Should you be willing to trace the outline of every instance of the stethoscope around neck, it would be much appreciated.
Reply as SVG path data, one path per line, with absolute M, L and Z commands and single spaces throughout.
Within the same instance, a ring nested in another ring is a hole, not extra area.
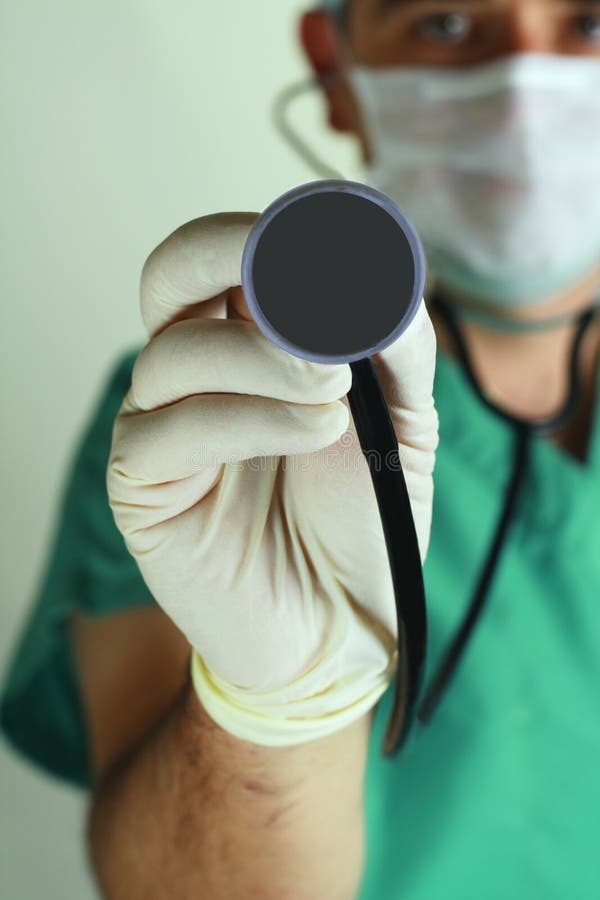
M 445 301 L 441 293 L 435 292 L 429 305 L 442 319 L 451 338 L 466 377 L 482 404 L 497 416 L 509 424 L 513 430 L 513 460 L 504 500 L 500 510 L 488 553 L 481 568 L 472 597 L 461 623 L 445 652 L 419 706 L 417 714 L 418 720 L 424 724 L 430 721 L 456 670 L 483 610 L 505 545 L 510 525 L 514 518 L 520 491 L 526 476 L 531 440 L 535 436 L 549 436 L 563 430 L 579 412 L 582 402 L 580 351 L 585 334 L 600 308 L 597 301 L 575 317 L 576 327 L 573 335 L 568 366 L 569 386 L 566 397 L 561 407 L 552 415 L 534 420 L 518 417 L 506 411 L 485 394 L 475 373 L 466 342 L 451 304 Z

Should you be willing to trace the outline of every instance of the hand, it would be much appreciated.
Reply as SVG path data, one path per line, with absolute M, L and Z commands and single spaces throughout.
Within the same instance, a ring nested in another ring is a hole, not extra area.
M 118 526 L 152 593 L 237 703 L 272 713 L 293 703 L 294 716 L 327 716 L 359 702 L 374 704 L 392 678 L 396 636 L 395 604 L 383 532 L 368 467 L 362 454 L 345 396 L 351 385 L 350 366 L 316 364 L 293 357 L 266 339 L 251 318 L 241 290 L 241 254 L 256 213 L 231 213 L 204 217 L 182 226 L 155 249 L 144 266 L 141 282 L 141 311 L 150 339 L 135 361 L 131 385 L 115 422 L 107 479 L 109 499 Z M 428 550 L 433 490 L 432 472 L 438 439 L 437 418 L 432 396 L 436 344 L 432 325 L 423 303 L 407 331 L 375 360 L 394 424 L 423 560 Z

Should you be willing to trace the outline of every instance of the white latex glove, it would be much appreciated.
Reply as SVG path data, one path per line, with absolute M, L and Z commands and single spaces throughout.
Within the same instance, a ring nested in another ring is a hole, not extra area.
M 345 396 L 351 385 L 350 366 L 310 363 L 284 352 L 264 337 L 250 317 L 240 286 L 242 250 L 257 213 L 231 213 L 204 217 L 182 226 L 156 248 L 145 264 L 141 281 L 141 309 L 150 339 L 135 361 L 130 389 L 115 422 L 106 483 L 115 520 L 152 594 L 192 644 L 192 676 L 197 693 L 208 712 L 225 730 L 258 744 L 294 744 L 336 731 L 368 711 L 387 688 L 397 665 L 395 603 L 384 537 L 370 474 L 359 444 Z M 423 561 L 428 548 L 433 492 L 432 474 L 439 424 L 432 397 L 436 344 L 432 325 L 423 303 L 406 333 L 375 359 L 396 432 Z

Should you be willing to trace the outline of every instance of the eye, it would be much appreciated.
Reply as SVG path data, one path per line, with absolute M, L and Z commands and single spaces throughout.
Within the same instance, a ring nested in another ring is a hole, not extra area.
M 454 13 L 452 14 L 427 16 L 420 21 L 417 27 L 422 36 L 428 40 L 446 43 L 458 43 L 467 38 L 472 28 L 472 23 L 468 16 Z
M 578 17 L 575 24 L 576 30 L 585 38 L 593 42 L 600 42 L 600 15 L 583 15 Z

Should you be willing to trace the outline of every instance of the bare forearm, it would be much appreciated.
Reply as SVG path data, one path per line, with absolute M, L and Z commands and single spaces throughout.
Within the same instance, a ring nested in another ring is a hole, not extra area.
M 266 748 L 238 740 L 222 730 L 207 717 L 189 685 L 162 722 L 133 755 L 110 773 L 96 789 L 90 817 L 89 835 L 92 863 L 105 897 L 109 900 L 225 900 L 251 898 L 258 900 L 354 900 L 364 865 L 363 788 L 370 715 L 331 737 L 290 748 Z

